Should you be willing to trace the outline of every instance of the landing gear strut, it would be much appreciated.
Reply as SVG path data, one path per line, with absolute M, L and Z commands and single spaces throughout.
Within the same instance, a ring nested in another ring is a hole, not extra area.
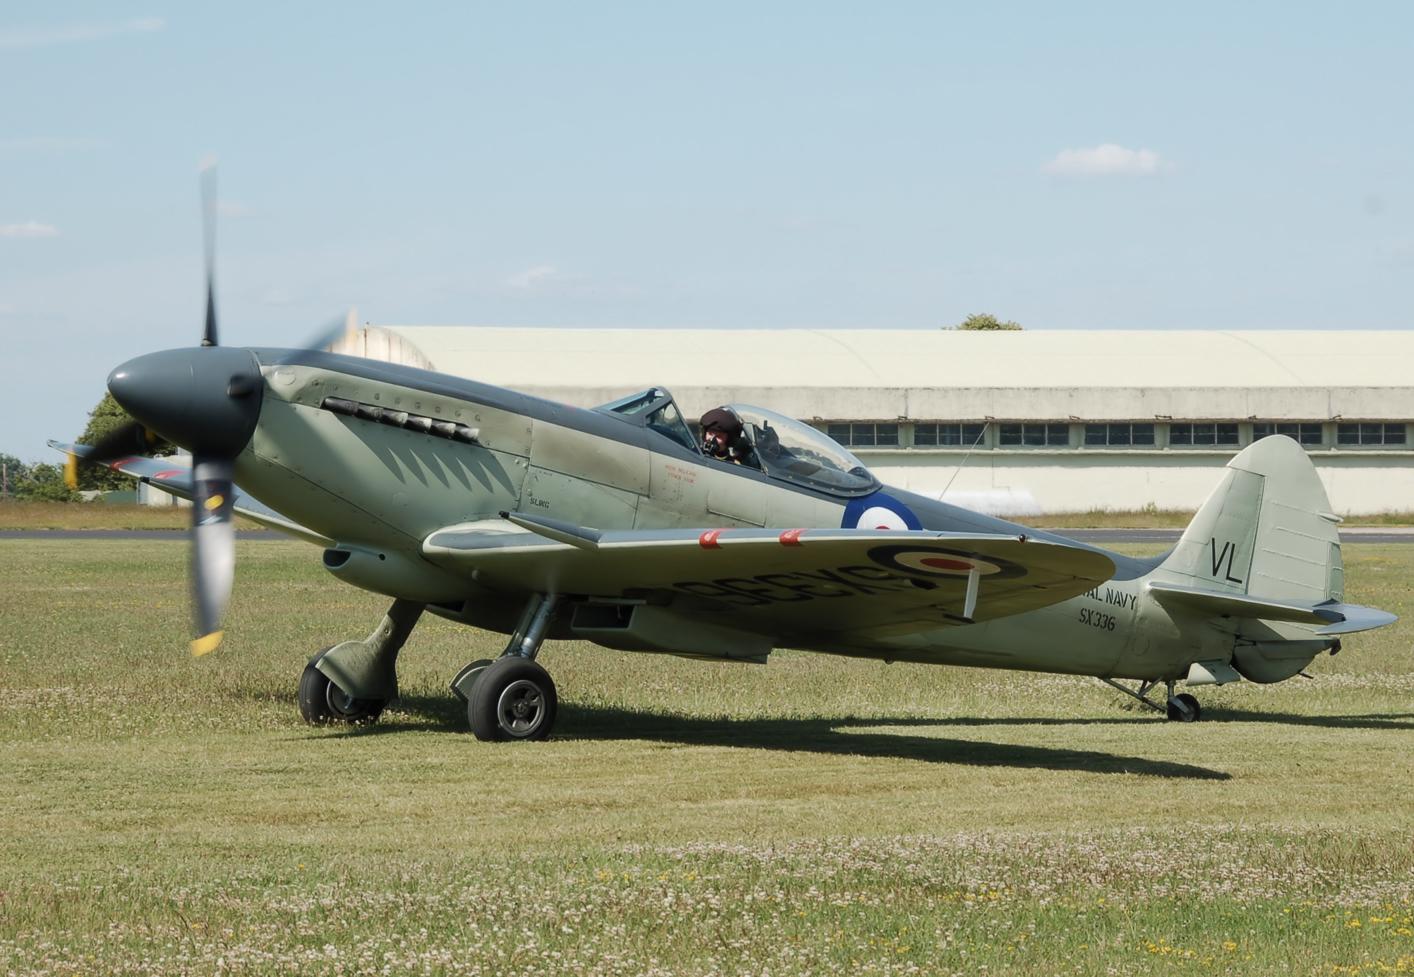
M 387 704 L 398 696 L 395 666 L 397 655 L 418 621 L 425 604 L 397 599 L 390 608 L 377 629 L 362 641 L 345 642 L 325 649 L 311 659 L 300 679 L 298 700 L 301 713 L 306 722 L 313 724 L 338 723 L 358 724 L 375 722 Z
M 557 713 L 557 693 L 549 673 L 534 660 L 560 603 L 558 595 L 532 595 L 503 654 L 494 661 L 476 661 L 462 669 L 451 686 L 467 702 L 468 721 L 475 736 L 481 741 L 543 740 L 551 733 Z
M 1157 712 L 1164 713 L 1170 721 L 1193 722 L 1201 717 L 1201 709 L 1197 698 L 1189 693 L 1175 694 L 1175 680 L 1166 680 L 1166 706 L 1161 706 L 1149 697 L 1149 692 L 1159 685 L 1159 680 L 1154 680 L 1142 682 L 1137 692 L 1124 686 L 1113 680 L 1101 677 L 1102 681 L 1123 693 L 1138 700 Z

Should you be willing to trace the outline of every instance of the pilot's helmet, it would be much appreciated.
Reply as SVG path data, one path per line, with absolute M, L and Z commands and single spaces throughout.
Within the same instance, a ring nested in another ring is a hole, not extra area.
M 733 439 L 740 435 L 743 429 L 742 423 L 736 415 L 727 408 L 721 407 L 709 411 L 702 416 L 699 423 L 703 433 L 714 430 L 720 431 L 727 435 L 728 439 Z

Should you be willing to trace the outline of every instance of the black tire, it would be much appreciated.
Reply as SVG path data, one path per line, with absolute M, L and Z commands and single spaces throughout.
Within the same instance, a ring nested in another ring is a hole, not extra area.
M 302 717 L 308 724 L 321 725 L 340 723 L 353 725 L 375 723 L 388 702 L 382 699 L 362 699 L 351 696 L 316 668 L 316 664 L 331 648 L 326 648 L 316 655 L 304 669 L 299 683 L 298 702 Z
M 1167 708 L 1168 719 L 1172 721 L 1193 722 L 1198 720 L 1201 715 L 1201 710 L 1198 700 L 1190 693 L 1181 693 L 1169 701 Z
M 473 733 L 481 741 L 544 740 L 550 733 L 557 714 L 557 696 L 554 684 L 546 670 L 533 661 L 515 656 L 509 656 L 498 659 L 481 671 L 468 699 L 468 716 Z

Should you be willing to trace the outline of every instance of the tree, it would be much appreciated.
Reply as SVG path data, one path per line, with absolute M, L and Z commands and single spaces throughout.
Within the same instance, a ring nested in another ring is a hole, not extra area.
M 964 331 L 1000 331 L 1023 330 L 1017 322 L 1001 322 L 994 316 L 988 313 L 971 314 L 963 323 L 953 328 Z
M 77 443 L 90 445 L 131 421 L 130 417 L 108 392 L 103 397 L 90 414 L 88 425 L 78 439 Z M 133 480 L 104 466 L 81 463 L 78 467 L 78 487 L 82 490 L 131 490 L 134 486 Z M 159 440 L 142 453 L 160 456 L 173 453 L 175 449 L 169 442 Z M 138 453 L 139 447 L 135 442 L 132 449 L 133 453 Z
M 22 484 L 23 498 L 36 501 L 58 501 L 67 502 L 78 501 L 82 498 L 78 492 L 69 489 L 65 483 L 63 468 L 47 463 L 37 463 L 29 468 L 27 480 Z
M 19 497 L 20 493 L 20 488 L 28 479 L 29 470 L 30 466 L 22 462 L 16 457 L 0 453 L 0 499 L 7 500 Z

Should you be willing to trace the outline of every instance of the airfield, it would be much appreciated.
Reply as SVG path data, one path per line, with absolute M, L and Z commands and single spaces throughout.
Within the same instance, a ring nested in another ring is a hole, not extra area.
M 1169 724 L 1092 679 L 876 663 L 781 651 L 765 666 L 687 661 L 560 642 L 545 646 L 563 703 L 556 735 L 547 743 L 491 744 L 476 742 L 446 682 L 467 659 L 499 653 L 502 638 L 427 619 L 400 657 L 403 696 L 377 725 L 352 730 L 303 726 L 294 701 L 300 670 L 318 648 L 365 633 L 387 601 L 337 583 L 305 543 L 242 538 L 225 646 L 199 661 L 188 657 L 186 546 L 154 539 L 0 539 L 0 745 L 0 973 L 948 974 L 1379 973 L 1414 971 L 1414 547 L 1387 542 L 1345 545 L 1347 598 L 1402 615 L 1398 625 L 1350 638 L 1341 654 L 1313 662 L 1310 681 L 1200 689 L 1202 722 Z

